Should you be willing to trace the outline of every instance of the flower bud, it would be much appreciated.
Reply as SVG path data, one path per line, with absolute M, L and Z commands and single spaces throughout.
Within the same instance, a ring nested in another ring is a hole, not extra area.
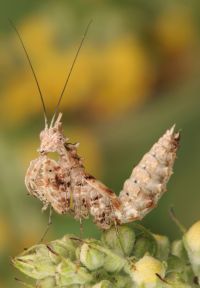
M 177 288 L 190 288 L 194 286 L 192 285 L 187 283 L 182 280 L 182 275 L 179 273 L 178 273 L 173 272 L 169 274 L 165 279 L 165 280 L 168 285 L 166 285 L 166 288 L 172 288 L 170 287 Z
M 186 262 L 185 260 L 178 257 L 174 255 L 170 255 L 167 262 L 167 273 L 170 277 L 171 274 L 175 274 L 177 278 L 178 277 L 179 277 L 181 281 L 188 283 L 192 283 L 194 278 L 194 275 L 192 270 L 191 265 L 188 265 L 188 261 Z
M 36 286 L 38 288 L 55 288 L 56 286 L 56 282 L 54 277 L 48 277 L 37 281 Z
M 72 260 L 74 260 L 76 257 L 76 249 L 78 246 L 78 242 L 74 240 L 70 239 L 73 237 L 76 237 L 72 235 L 66 235 L 60 239 L 53 241 L 48 244 L 48 246 L 52 248 L 52 250 L 56 252 L 58 255 L 62 255 L 64 257 L 69 258 Z
M 170 243 L 168 237 L 162 235 L 154 234 L 153 235 L 154 239 L 155 238 L 157 245 L 156 258 L 157 258 L 162 261 L 167 260 L 169 253 L 170 247 Z
M 134 244 L 135 240 L 135 234 L 133 230 L 127 226 L 120 226 L 118 227 L 112 227 L 112 228 L 108 230 L 103 232 L 101 239 L 104 244 L 116 253 L 123 256 L 125 255 L 128 256 L 131 254 Z
M 160 278 L 164 278 L 165 276 L 166 269 L 166 265 L 162 262 L 151 256 L 150 256 L 145 255 L 147 256 L 145 256 L 135 263 L 131 264 L 130 262 L 129 267 L 129 274 L 136 286 L 137 285 L 143 287 L 152 287 L 150 288 L 159 287 L 157 285 L 161 282 Z
M 121 274 L 123 275 L 117 274 L 115 276 L 114 274 L 111 280 L 113 284 L 114 282 L 115 287 L 118 288 L 118 287 L 121 288 L 126 288 L 130 287 L 133 288 L 133 284 L 131 278 L 127 275 L 128 276 Z
M 116 254 L 111 250 L 103 246 L 101 242 L 93 240 L 86 244 L 89 246 L 89 250 L 87 246 L 82 246 L 86 248 L 85 251 L 81 249 L 83 253 L 81 254 L 80 252 L 80 259 L 83 264 L 90 270 L 94 270 L 99 268 L 103 266 L 105 270 L 106 271 L 111 273 L 118 272 L 123 268 L 126 262 L 126 260 L 122 257 Z M 88 255 L 88 251 L 93 251 L 90 253 Z
M 143 236 L 142 236 L 138 238 L 137 239 L 135 243 L 133 251 L 133 255 L 138 259 L 142 258 L 145 254 L 148 254 L 152 256 L 155 256 L 157 248 L 155 242 L 151 239 L 147 237 Z
M 188 258 L 187 253 L 186 251 L 182 240 L 176 240 L 172 242 L 171 247 L 171 254 L 176 256 L 182 259 L 183 261 L 188 262 Z
M 170 255 L 167 262 L 167 273 L 171 273 L 173 272 L 180 273 L 184 273 L 186 265 L 183 260 L 178 257 L 174 255 Z
M 80 251 L 80 259 L 81 263 L 85 266 L 91 271 L 95 270 L 103 266 L 105 258 L 105 254 L 101 251 L 95 248 L 91 245 L 87 243 L 85 243 L 81 246 Z
M 57 265 L 56 270 L 56 283 L 58 287 L 60 287 L 79 284 L 82 285 L 89 284 L 93 279 L 93 278 L 92 274 L 78 264 L 73 263 L 72 261 L 66 258 L 63 258 L 61 262 Z
M 51 254 L 46 245 L 42 244 L 38 245 L 36 245 L 27 250 L 24 251 L 20 256 L 16 257 L 12 260 L 13 265 L 22 272 L 32 278 L 36 279 L 40 279 L 45 278 L 51 276 L 53 276 L 55 272 L 57 259 L 57 256 L 51 257 L 50 254 Z
M 185 234 L 183 238 L 183 242 L 188 255 L 190 261 L 194 272 L 197 277 L 198 275 L 199 281 L 200 279 L 200 221 L 197 221 L 199 222 L 194 223 Z
M 117 273 L 121 271 L 125 265 L 126 264 L 126 260 L 123 258 L 122 258 L 116 254 L 112 253 L 114 254 L 107 255 L 105 258 L 104 266 L 103 266 L 106 271 L 110 273 Z

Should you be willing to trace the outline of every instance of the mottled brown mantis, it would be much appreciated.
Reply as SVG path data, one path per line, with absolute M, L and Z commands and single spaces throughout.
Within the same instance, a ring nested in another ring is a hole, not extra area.
M 116 225 L 130 222 L 141 219 L 151 210 L 155 207 L 158 201 L 166 189 L 166 185 L 171 175 L 179 142 L 179 133 L 174 133 L 174 127 L 168 130 L 153 146 L 149 152 L 145 154 L 139 164 L 134 168 L 130 177 L 125 182 L 122 190 L 118 196 L 110 189 L 94 177 L 86 172 L 81 159 L 77 152 L 78 144 L 71 144 L 63 134 L 61 118 L 62 114 L 58 112 L 60 104 L 72 71 L 91 22 L 90 22 L 87 27 L 80 44 L 70 70 L 57 104 L 52 120 L 48 124 L 45 105 L 39 84 L 28 54 L 21 37 L 15 26 L 12 24 L 21 42 L 29 63 L 37 85 L 43 107 L 45 122 L 45 128 L 40 134 L 40 141 L 39 156 L 31 162 L 26 174 L 25 181 L 26 186 L 30 194 L 38 198 L 43 202 L 43 211 L 49 206 L 59 214 L 70 214 L 76 219 L 80 220 L 85 219 L 92 215 L 97 226 L 103 229 L 109 229 L 112 225 Z M 59 157 L 57 161 L 47 155 L 52 152 L 57 153 Z

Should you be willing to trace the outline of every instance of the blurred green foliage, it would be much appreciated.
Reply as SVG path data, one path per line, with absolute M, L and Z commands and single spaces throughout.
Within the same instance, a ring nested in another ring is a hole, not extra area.
M 0 114 L 0 159 L 1 166 L 0 181 L 1 185 L 0 218 L 0 287 L 17 287 L 13 279 L 15 274 L 9 263 L 9 257 L 38 241 L 46 225 L 48 215 L 40 213 L 41 203 L 35 199 L 27 197 L 24 182 L 24 175 L 30 161 L 37 156 L 36 150 L 39 144 L 38 135 L 43 126 L 41 105 L 33 78 L 19 42 L 6 19 L 11 18 L 16 24 L 25 42 L 40 82 L 47 107 L 48 115 L 52 115 L 60 92 L 84 29 L 90 19 L 94 20 L 80 55 L 61 106 L 63 112 L 66 136 L 81 143 L 80 154 L 84 157 L 87 170 L 102 180 L 118 193 L 132 168 L 165 130 L 175 123 L 181 131 L 182 138 L 174 175 L 168 186 L 168 191 L 155 209 L 144 220 L 146 226 L 156 233 L 167 234 L 173 239 L 177 237 L 176 230 L 168 215 L 168 208 L 172 203 L 183 223 L 188 226 L 199 218 L 199 191 L 200 136 L 198 132 L 200 127 L 199 98 L 200 89 L 199 78 L 200 67 L 199 59 L 200 5 L 199 1 L 160 1 L 156 0 L 112 1 L 71 0 L 67 1 L 15 1 L 0 1 L 0 93 L 1 97 Z M 66 233 L 79 233 L 79 225 L 72 218 L 53 215 L 53 224 L 47 239 L 57 238 Z M 85 236 L 97 236 L 100 231 L 88 220 L 84 227 Z

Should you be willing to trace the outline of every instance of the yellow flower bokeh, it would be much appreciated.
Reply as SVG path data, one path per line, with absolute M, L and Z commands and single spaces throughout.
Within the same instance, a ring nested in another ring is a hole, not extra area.
M 166 51 L 175 53 L 179 52 L 184 49 L 192 46 L 196 38 L 196 31 L 191 12 L 188 8 L 185 8 L 175 5 L 175 7 L 171 7 L 159 15 L 155 28 L 156 32 L 159 42 Z
M 139 40 L 135 39 L 130 35 L 122 35 L 124 36 L 104 45 L 99 49 L 90 43 L 85 43 L 85 47 L 83 47 L 70 80 L 68 90 L 62 101 L 62 109 L 78 109 L 78 107 L 86 107 L 87 111 L 97 117 L 108 117 L 112 117 L 143 102 L 147 96 L 153 80 L 154 76 L 151 70 L 151 65 L 147 55 Z M 55 36 L 51 30 L 50 23 L 40 18 L 32 18 L 22 24 L 19 29 L 33 63 L 44 95 L 45 102 L 49 111 L 53 111 L 58 100 L 58 97 L 62 89 L 77 48 L 73 45 L 62 51 L 54 44 L 53 40 Z M 4 120 L 7 116 L 7 122 L 11 124 L 20 122 L 41 112 L 41 107 L 37 89 L 29 70 L 28 63 L 24 62 L 18 69 L 11 79 L 8 79 L 8 84 L 3 92 L 3 100 L 4 112 L 3 114 Z M 20 57 L 25 57 L 19 49 Z

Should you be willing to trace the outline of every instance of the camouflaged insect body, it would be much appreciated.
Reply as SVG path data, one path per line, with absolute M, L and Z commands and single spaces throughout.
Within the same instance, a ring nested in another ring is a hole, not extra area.
M 41 145 L 38 152 L 40 153 L 39 157 L 31 162 L 25 178 L 25 184 L 30 194 L 40 199 L 43 203 L 43 207 L 44 211 L 50 204 L 56 212 L 60 214 L 70 213 L 77 219 L 82 219 L 87 218 L 91 213 L 97 225 L 104 229 L 108 228 L 113 224 L 115 216 L 113 211 L 120 208 L 120 205 L 116 195 L 109 189 L 90 175 L 86 173 L 81 159 L 77 153 L 77 148 L 78 144 L 74 144 L 68 143 L 62 132 L 62 125 L 61 121 L 62 114 L 59 114 L 58 118 L 53 127 L 46 127 L 40 134 Z M 56 161 L 47 156 L 51 152 L 56 152 L 60 158 Z
M 155 207 L 158 201 L 163 194 L 166 190 L 166 185 L 169 179 L 173 172 L 172 171 L 175 159 L 180 137 L 179 133 L 174 133 L 174 125 L 171 129 L 167 130 L 165 134 L 155 143 L 148 153 L 145 154 L 142 159 L 139 163 L 133 170 L 130 178 L 126 180 L 124 184 L 123 189 L 120 193 L 119 198 L 122 204 L 122 210 L 123 218 L 121 219 L 122 223 L 130 222 L 134 220 L 141 219 L 151 210 Z
M 31 162 L 26 175 L 25 180 L 26 186 L 30 194 L 40 199 L 43 203 L 43 210 L 51 205 L 56 212 L 60 214 L 71 214 L 76 219 L 85 219 L 92 215 L 97 226 L 103 229 L 108 229 L 114 224 L 126 223 L 132 221 L 143 218 L 150 210 L 154 208 L 162 194 L 166 189 L 166 185 L 171 175 L 179 140 L 179 134 L 174 132 L 174 128 L 168 130 L 152 148 L 142 159 L 140 163 L 134 168 L 130 178 L 125 181 L 123 189 L 118 198 L 115 193 L 102 183 L 86 172 L 81 159 L 77 153 L 78 144 L 70 144 L 63 134 L 61 120 L 62 114 L 60 113 L 54 125 L 47 127 L 41 132 L 40 137 L 41 143 L 39 151 L 39 157 Z M 57 153 L 58 157 L 57 161 L 49 157 L 47 153 Z

